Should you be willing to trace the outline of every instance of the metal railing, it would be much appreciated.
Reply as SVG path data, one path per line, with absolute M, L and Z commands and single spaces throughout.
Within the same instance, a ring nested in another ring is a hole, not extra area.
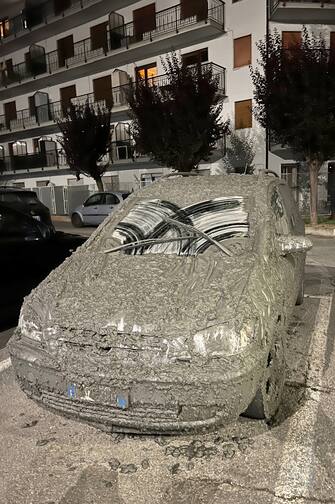
M 6 87 L 11 84 L 20 83 L 25 80 L 47 73 L 51 74 L 59 70 L 63 70 L 79 64 L 83 64 L 87 62 L 107 55 L 114 51 L 123 47 L 129 47 L 132 43 L 149 40 L 151 41 L 168 33 L 179 33 L 180 30 L 201 22 L 202 23 L 215 22 L 219 27 L 224 28 L 224 3 L 220 0 L 208 0 L 211 7 L 206 10 L 206 12 L 200 11 L 186 18 L 182 16 L 181 6 L 179 5 L 157 12 L 155 18 L 155 29 L 149 32 L 141 33 L 136 33 L 133 22 L 121 26 L 106 32 L 106 43 L 102 43 L 102 47 L 96 47 L 90 37 L 73 44 L 73 48 L 72 55 L 66 57 L 57 50 L 46 53 L 43 60 L 40 55 L 38 61 L 32 60 L 29 65 L 25 62 L 17 64 L 6 70 L 2 70 L 0 74 L 0 87 Z
M 270 10 L 272 14 L 281 4 L 284 8 L 287 4 L 294 4 L 298 3 L 305 4 L 309 4 L 313 3 L 315 4 L 319 4 L 320 7 L 327 7 L 327 5 L 335 5 L 335 0 L 270 0 Z
M 25 171 L 33 169 L 52 167 L 58 168 L 61 166 L 66 166 L 66 159 L 63 152 L 59 150 L 53 150 L 43 153 L 28 153 L 24 155 L 16 155 L 0 157 L 0 172 L 13 171 Z
M 55 4 L 53 0 L 48 0 L 34 8 L 26 10 L 24 9 L 21 13 L 16 16 L 3 20 L 2 29 L 0 35 L 0 43 L 4 43 L 11 37 L 15 37 L 23 32 L 28 32 L 36 26 L 43 24 L 48 24 L 54 20 L 56 16 L 61 16 L 63 17 L 68 14 L 74 9 L 82 9 L 95 3 L 101 0 L 69 0 L 69 6 L 63 10 L 57 11 L 55 8 Z
M 68 107 L 61 101 L 56 101 L 34 107 L 34 112 L 29 108 L 17 111 L 16 118 L 8 120 L 5 115 L 0 115 L 0 135 L 8 132 L 41 126 L 45 123 L 52 121 L 56 122 L 64 118 Z M 132 84 L 131 80 L 128 84 L 112 87 L 110 95 L 103 99 L 97 100 L 95 98 L 94 93 L 85 94 L 71 99 L 72 103 L 77 106 L 83 106 L 88 102 L 97 112 L 97 109 L 103 110 L 113 105 L 114 108 L 119 107 L 127 107 L 127 94 Z M 200 68 L 205 69 L 211 68 L 214 76 L 218 79 L 218 89 L 219 93 L 225 95 L 226 91 L 226 69 L 219 65 L 212 63 L 203 63 Z M 168 85 L 169 81 L 169 77 L 166 73 L 147 80 L 148 85 L 155 85 L 161 87 Z

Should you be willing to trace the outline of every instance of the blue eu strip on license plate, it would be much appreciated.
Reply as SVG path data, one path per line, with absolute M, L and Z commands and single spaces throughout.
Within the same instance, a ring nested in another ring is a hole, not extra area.
M 128 397 L 127 397 L 124 395 L 117 395 L 116 398 L 117 407 L 121 409 L 125 409 L 128 408 Z

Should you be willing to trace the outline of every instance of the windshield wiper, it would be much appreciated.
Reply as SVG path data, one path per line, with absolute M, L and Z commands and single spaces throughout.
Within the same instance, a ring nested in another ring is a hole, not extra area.
M 227 255 L 231 257 L 233 256 L 232 252 L 226 247 L 222 245 L 217 241 L 205 233 L 201 231 L 193 226 L 168 217 L 163 217 L 163 219 L 167 222 L 180 227 L 197 234 L 213 244 L 214 245 Z
M 120 245 L 110 249 L 105 250 L 104 253 L 109 253 L 116 252 L 122 250 L 140 247 L 142 246 L 154 244 L 167 243 L 174 241 L 179 241 L 189 239 L 195 239 L 195 235 L 188 235 L 186 236 L 175 237 L 167 238 L 155 238 L 145 239 Z

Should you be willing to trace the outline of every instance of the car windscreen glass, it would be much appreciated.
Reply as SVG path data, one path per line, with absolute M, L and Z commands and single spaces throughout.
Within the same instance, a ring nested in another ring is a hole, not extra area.
M 112 235 L 122 247 L 122 253 L 133 255 L 152 254 L 156 253 L 194 256 L 204 252 L 213 244 L 219 247 L 221 242 L 235 239 L 244 240 L 249 238 L 249 221 L 244 198 L 240 197 L 224 197 L 211 200 L 207 200 L 182 208 L 169 201 L 156 200 L 142 201 L 131 208 L 127 215 L 117 225 Z
M 130 194 L 131 193 L 122 193 L 122 197 L 124 201 Z
M 36 193 L 32 191 L 23 192 L 19 193 L 19 196 L 22 202 L 23 202 L 30 205 L 33 204 L 39 204 L 40 202 L 37 197 Z
M 32 192 L 3 192 L 5 193 L 0 193 L 0 202 L 13 204 L 14 203 L 35 204 L 39 202 L 37 198 L 36 193 Z

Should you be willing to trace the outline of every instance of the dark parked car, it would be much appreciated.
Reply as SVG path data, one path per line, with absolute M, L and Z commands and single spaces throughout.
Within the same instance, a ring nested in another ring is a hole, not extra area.
M 74 227 L 81 227 L 85 225 L 97 226 L 117 208 L 129 196 L 130 192 L 100 192 L 92 195 L 81 205 L 76 208 L 71 215 L 71 220 Z
M 40 229 L 43 237 L 47 237 L 51 236 L 56 232 L 52 223 L 49 209 L 38 199 L 37 194 L 33 191 L 16 188 L 12 187 L 0 186 L 0 203 L 3 208 L 7 207 L 9 209 L 13 210 L 12 218 L 15 214 L 18 219 L 21 214 L 21 221 L 24 221 L 24 215 L 27 219 L 24 222 L 28 222 L 28 219 L 32 219 L 38 223 L 37 228 Z
M 54 410 L 92 423 L 105 429 L 129 432 L 175 432 L 216 426 L 234 419 L 243 412 L 255 418 L 272 418 L 278 409 L 285 377 L 285 345 L 287 325 L 295 303 L 302 303 L 305 255 L 312 243 L 304 236 L 304 225 L 288 186 L 280 179 L 267 176 L 230 175 L 222 176 L 172 177 L 160 180 L 131 196 L 87 242 L 45 280 L 24 302 L 18 327 L 10 343 L 12 361 L 21 387 L 31 397 Z

